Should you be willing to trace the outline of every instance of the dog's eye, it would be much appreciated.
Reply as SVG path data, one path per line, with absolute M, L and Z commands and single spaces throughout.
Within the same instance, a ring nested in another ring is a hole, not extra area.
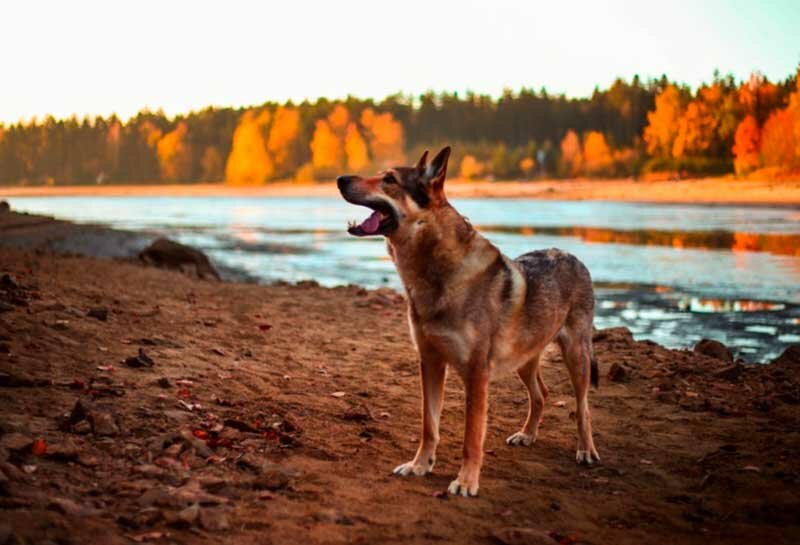
M 387 174 L 383 177 L 382 182 L 388 184 L 393 184 L 397 183 L 395 179 L 392 175 Z

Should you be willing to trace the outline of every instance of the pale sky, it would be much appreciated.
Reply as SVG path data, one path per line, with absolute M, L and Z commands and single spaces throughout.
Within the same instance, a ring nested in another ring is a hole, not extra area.
M 394 2 L 342 0 L 251 1 L 145 0 L 126 2 L 110 0 L 11 0 L 0 5 L 0 122 L 11 122 L 51 113 L 59 117 L 116 113 L 125 119 L 145 107 L 162 110 L 171 115 L 211 105 L 238 106 L 307 98 L 356 96 L 381 98 L 396 91 L 418 94 L 430 89 L 499 94 L 503 88 L 542 87 L 571 96 L 588 96 L 596 85 L 606 87 L 617 77 L 668 75 L 672 79 L 695 86 L 711 79 L 714 68 L 743 80 L 755 69 L 775 80 L 793 74 L 800 60 L 800 0 L 525 1 L 406 0 Z

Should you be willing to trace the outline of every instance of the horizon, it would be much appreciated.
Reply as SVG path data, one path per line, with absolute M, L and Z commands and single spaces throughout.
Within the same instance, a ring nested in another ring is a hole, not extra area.
M 246 6 L 242 1 L 221 11 L 206 4 L 160 4 L 148 1 L 132 7 L 110 8 L 95 0 L 84 0 L 78 7 L 43 1 L 11 6 L 8 21 L 39 20 L 42 38 L 30 41 L 28 25 L 7 24 L 0 36 L 0 48 L 18 51 L 7 59 L 16 81 L 0 89 L 0 124 L 11 124 L 32 119 L 111 116 L 126 120 L 142 111 L 162 111 L 170 117 L 208 108 L 248 108 L 269 102 L 342 100 L 349 96 L 378 100 L 397 94 L 416 97 L 429 91 L 500 97 L 504 89 L 548 89 L 549 94 L 577 98 L 590 97 L 595 88 L 605 89 L 618 78 L 630 81 L 637 74 L 643 82 L 666 75 L 671 81 L 694 88 L 711 81 L 715 70 L 744 82 L 756 70 L 775 82 L 791 77 L 800 62 L 800 44 L 793 43 L 791 29 L 800 26 L 800 9 L 785 0 L 763 7 L 753 2 L 715 0 L 697 7 L 684 0 L 664 6 L 619 0 L 607 6 L 580 5 L 581 17 L 575 17 L 576 6 L 502 4 L 488 8 L 476 2 L 427 6 L 414 0 L 400 14 L 356 1 L 333 6 L 308 2 L 277 6 Z M 348 25 L 330 26 L 328 21 L 347 21 Z M 377 28 L 374 37 L 363 28 Z

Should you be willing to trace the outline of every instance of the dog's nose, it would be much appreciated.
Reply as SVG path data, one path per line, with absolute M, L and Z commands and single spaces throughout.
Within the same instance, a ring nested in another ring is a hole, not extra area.
M 343 175 L 345 176 L 341 176 L 337 177 L 337 185 L 340 190 L 344 189 L 349 183 L 351 181 L 352 177 L 353 176 Z

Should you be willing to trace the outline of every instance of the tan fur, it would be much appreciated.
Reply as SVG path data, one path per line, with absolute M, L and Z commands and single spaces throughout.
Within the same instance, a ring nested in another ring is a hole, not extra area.
M 414 460 L 397 467 L 394 473 L 424 475 L 432 470 L 439 438 L 439 420 L 443 398 L 443 387 L 447 367 L 452 368 L 463 381 L 466 393 L 465 430 L 462 467 L 449 489 L 454 494 L 477 495 L 486 426 L 489 381 L 491 377 L 516 371 L 529 392 L 529 413 L 521 430 L 508 438 L 509 444 L 530 444 L 535 440 L 547 393 L 539 368 L 540 353 L 552 340 L 559 343 L 576 392 L 579 439 L 577 461 L 591 463 L 599 458 L 592 439 L 587 396 L 590 376 L 593 293 L 588 272 L 576 258 L 556 249 L 530 253 L 511 261 L 477 231 L 448 203 L 443 190 L 449 148 L 444 149 L 428 166 L 424 156 L 415 168 L 398 167 L 372 178 L 340 177 L 339 186 L 344 198 L 351 202 L 387 211 L 387 247 L 406 290 L 411 336 L 419 354 L 422 385 L 422 438 Z

